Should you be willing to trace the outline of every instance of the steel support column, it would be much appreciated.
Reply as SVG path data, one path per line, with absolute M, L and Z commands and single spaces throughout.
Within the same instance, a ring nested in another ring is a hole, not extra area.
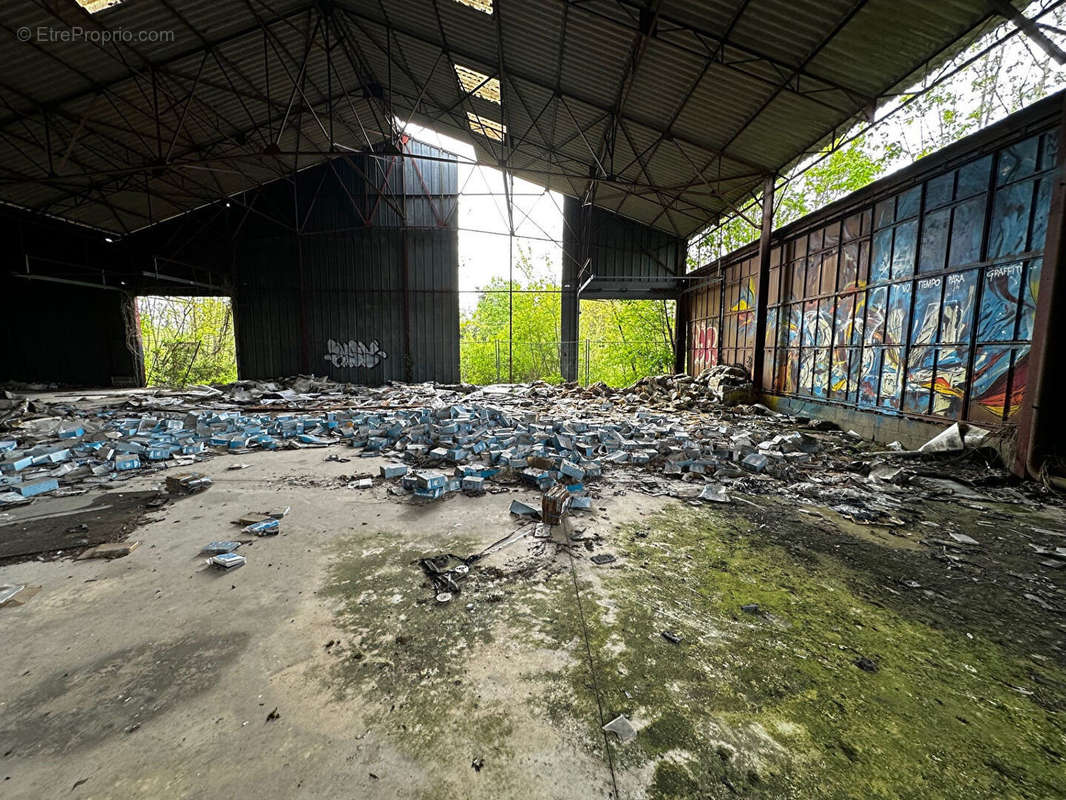
M 756 298 L 756 317 L 755 340 L 753 350 L 753 372 L 752 377 L 756 390 L 761 393 L 764 389 L 763 381 L 765 354 L 765 341 L 767 325 L 769 277 L 770 269 L 771 237 L 773 228 L 773 213 L 775 176 L 771 175 L 765 179 L 762 197 L 762 211 L 761 232 L 759 246 L 759 280 Z
M 1043 477 L 1048 457 L 1062 453 L 1066 426 L 1066 418 L 1059 410 L 1066 358 L 1066 351 L 1061 344 L 1066 336 L 1066 320 L 1063 315 L 1066 304 L 1066 268 L 1062 265 L 1066 258 L 1066 147 L 1059 146 L 1044 249 L 1044 260 L 1039 287 L 1029 358 L 1029 368 L 1022 405 L 1017 416 L 1017 444 L 1014 472 L 1021 476 Z M 1066 101 L 1064 104 L 1058 133 L 1060 142 L 1066 141 Z
M 562 286 L 560 315 L 560 374 L 565 382 L 578 380 L 578 344 L 580 324 L 580 300 L 578 289 L 582 281 L 581 270 L 587 259 L 587 248 L 584 244 L 588 241 L 586 228 L 590 221 L 585 208 L 579 208 L 577 214 L 566 214 L 574 202 L 568 198 L 564 202 L 564 221 L 561 281 Z
M 688 335 L 690 310 L 689 295 L 683 291 L 683 281 L 678 290 L 675 303 L 674 336 L 674 374 L 685 373 L 687 365 Z M 679 245 L 675 275 L 684 276 L 687 271 L 687 246 Z

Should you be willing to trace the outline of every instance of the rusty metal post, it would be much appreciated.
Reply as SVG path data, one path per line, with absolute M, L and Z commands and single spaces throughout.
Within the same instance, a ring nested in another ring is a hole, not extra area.
M 686 370 L 688 344 L 689 306 L 683 280 L 681 284 L 677 291 L 675 301 L 675 312 L 673 345 L 674 351 L 674 374 L 680 374 Z M 682 238 L 678 243 L 677 263 L 675 267 L 675 274 L 679 277 L 683 277 L 687 272 L 687 242 Z
M 400 136 L 400 179 L 402 216 L 401 245 L 401 279 L 403 328 L 403 370 L 404 380 L 409 383 L 413 382 L 412 329 L 411 297 L 410 236 L 410 227 L 408 209 L 406 184 L 409 153 L 407 146 L 409 140 L 407 136 Z M 387 181 L 381 190 L 388 191 Z
M 674 355 L 674 374 L 685 373 L 687 366 L 688 334 L 690 309 L 689 295 L 683 291 L 678 294 L 675 302 Z
M 1047 457 L 1054 454 L 1057 445 L 1062 442 L 1066 422 L 1057 407 L 1062 397 L 1056 397 L 1063 373 L 1066 351 L 1061 344 L 1066 333 L 1063 312 L 1066 307 L 1066 283 L 1063 266 L 1066 256 L 1066 145 L 1066 103 L 1065 101 L 1058 132 L 1060 142 L 1053 178 L 1054 182 L 1048 217 L 1043 264 L 1029 356 L 1029 366 L 1022 407 L 1018 411 L 1016 456 L 1013 471 L 1020 476 L 1040 477 Z
M 770 270 L 771 238 L 773 228 L 774 176 L 770 175 L 765 179 L 762 200 L 762 211 L 761 232 L 759 246 L 759 280 L 756 301 L 756 319 L 755 340 L 753 350 L 753 359 L 752 378 L 756 391 L 760 393 L 764 390 L 763 381 L 765 354 L 765 339 L 767 326 L 769 275 Z

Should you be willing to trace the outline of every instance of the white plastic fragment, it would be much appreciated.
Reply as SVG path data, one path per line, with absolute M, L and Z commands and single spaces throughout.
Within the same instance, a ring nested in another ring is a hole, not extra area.
M 732 501 L 724 486 L 717 484 L 708 484 L 703 488 L 698 497 L 702 500 L 719 503 L 731 503 Z
M 919 448 L 919 452 L 932 453 L 960 452 L 966 449 L 977 449 L 983 446 L 991 432 L 985 429 L 956 422 L 952 425 L 928 441 Z
M 628 719 L 623 715 L 619 715 L 615 719 L 603 726 L 603 730 L 610 733 L 614 733 L 620 741 L 627 742 L 636 738 L 637 733 Z
M 955 541 L 963 544 L 972 545 L 979 545 L 979 542 L 966 534 L 956 533 L 953 532 L 948 535 Z

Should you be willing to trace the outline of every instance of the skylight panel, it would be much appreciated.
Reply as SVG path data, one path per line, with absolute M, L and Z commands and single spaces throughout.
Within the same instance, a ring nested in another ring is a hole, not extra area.
M 466 92 L 471 93 L 480 98 L 500 105 L 500 87 L 499 80 L 464 66 L 457 64 L 454 66 L 461 85 Z
M 481 135 L 498 142 L 503 142 L 506 132 L 506 126 L 501 123 L 480 116 L 472 112 L 467 112 L 469 124 L 471 131 L 477 134 Z
M 491 15 L 493 12 L 493 0 L 456 0 L 457 2 L 476 10 Z

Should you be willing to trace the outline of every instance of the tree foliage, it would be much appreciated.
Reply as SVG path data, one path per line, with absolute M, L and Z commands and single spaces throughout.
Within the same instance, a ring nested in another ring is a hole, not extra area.
M 579 377 L 590 382 L 602 381 L 611 386 L 625 386 L 646 375 L 673 372 L 674 362 L 673 332 L 674 320 L 674 302 L 659 300 L 613 300 L 583 301 L 581 305 L 579 356 Z
M 481 290 L 477 306 L 461 320 L 461 372 L 464 382 L 483 384 L 513 380 L 517 382 L 540 380 L 557 383 L 562 381 L 560 360 L 561 286 L 534 266 L 527 253 L 520 251 L 515 263 L 516 280 L 495 278 Z M 582 302 L 579 341 L 575 343 L 581 380 L 602 381 L 614 386 L 625 385 L 646 374 L 673 370 L 673 303 L 652 301 L 606 300 Z
M 966 65 L 1010 27 L 1006 25 L 957 54 L 951 62 L 884 106 L 879 113 L 884 121 L 863 133 L 863 123 L 826 144 L 822 150 L 795 166 L 784 184 L 779 183 L 775 199 L 774 228 L 780 227 L 866 186 L 886 174 L 934 152 L 1026 106 L 1066 85 L 1066 73 L 1024 36 L 1017 36 Z M 743 217 L 757 221 L 760 213 L 758 203 L 752 203 L 742 216 L 735 216 L 697 237 L 690 248 L 689 269 L 703 266 L 758 238 L 760 231 Z M 1066 25 L 1066 7 L 1056 7 L 1042 21 L 1061 29 Z M 1034 3 L 1025 13 L 1031 18 L 1039 12 L 1040 3 Z M 940 81 L 940 76 L 956 67 L 961 67 L 952 77 Z
M 1008 24 L 959 53 L 942 71 L 931 73 L 908 93 L 886 100 L 877 113 L 884 121 L 867 130 L 863 122 L 839 135 L 796 165 L 777 185 L 773 227 L 778 228 L 815 211 L 1031 103 L 1066 84 L 1066 74 L 1022 35 L 976 59 L 976 55 L 1004 34 Z M 497 279 L 484 288 L 476 309 L 461 321 L 463 379 L 477 384 L 509 379 L 509 353 L 513 350 L 515 380 L 559 380 L 560 289 L 557 278 L 538 276 L 527 256 L 520 253 L 514 282 Z M 661 301 L 583 301 L 578 349 L 580 378 L 621 386 L 647 374 L 672 370 L 673 307 Z M 701 267 L 759 238 L 760 200 L 754 200 L 742 213 L 696 237 L 689 247 L 689 269 Z M 1065 25 L 1066 7 L 1057 7 L 1043 19 L 1057 35 Z M 939 80 L 955 66 L 963 67 L 950 79 Z M 1025 12 L 1031 18 L 1040 10 L 1036 3 Z M 513 302 L 513 326 L 507 325 Z
M 152 386 L 183 386 L 191 384 L 227 383 L 237 379 L 235 344 L 231 306 L 228 298 L 204 297 L 139 297 L 138 310 L 147 385 Z

